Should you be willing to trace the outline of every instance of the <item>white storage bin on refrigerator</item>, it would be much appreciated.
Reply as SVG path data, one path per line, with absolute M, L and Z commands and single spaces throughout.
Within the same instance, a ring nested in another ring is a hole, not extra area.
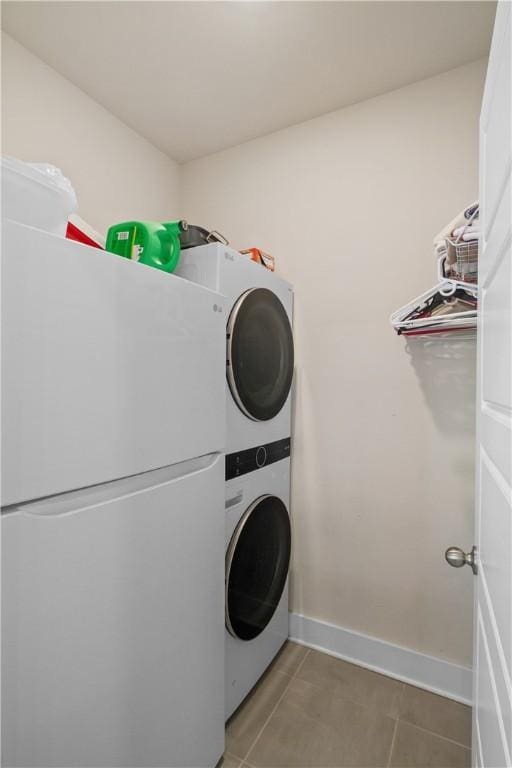
M 43 163 L 27 163 L 12 157 L 1 157 L 2 214 L 3 217 L 65 237 L 68 219 L 77 207 L 77 199 L 71 183 L 55 166 Z
M 222 300 L 216 293 L 141 264 L 6 220 L 3 227 L 2 258 L 2 505 L 6 505 L 76 489 L 143 472 L 223 449 L 225 430 L 224 399 L 224 339 L 225 313 Z

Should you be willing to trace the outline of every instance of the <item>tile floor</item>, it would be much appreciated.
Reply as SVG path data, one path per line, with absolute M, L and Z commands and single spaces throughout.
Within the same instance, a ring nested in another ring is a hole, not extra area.
M 221 768 L 465 768 L 470 765 L 471 708 L 321 653 L 289 642 L 284 647 L 266 674 L 228 722 L 226 728 L 226 752 Z

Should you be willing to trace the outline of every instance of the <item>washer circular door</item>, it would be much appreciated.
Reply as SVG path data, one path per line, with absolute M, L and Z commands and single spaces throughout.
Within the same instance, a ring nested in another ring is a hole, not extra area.
M 291 326 L 285 308 L 274 292 L 263 288 L 253 288 L 241 295 L 232 310 L 227 326 L 227 377 L 232 394 L 241 411 L 254 420 L 269 420 L 279 413 L 287 399 L 292 382 L 294 361 L 293 339 Z
M 231 539 L 226 556 L 226 627 L 234 637 L 247 641 L 256 638 L 269 623 L 280 601 L 286 582 L 289 567 L 291 547 L 291 528 L 288 512 L 282 500 L 272 494 L 257 498 L 246 511 L 239 522 Z

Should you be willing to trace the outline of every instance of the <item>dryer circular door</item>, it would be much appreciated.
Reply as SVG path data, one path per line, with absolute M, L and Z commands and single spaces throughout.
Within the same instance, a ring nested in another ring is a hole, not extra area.
M 283 502 L 276 496 L 266 495 L 254 500 L 240 520 L 231 539 L 226 556 L 226 627 L 232 636 L 246 641 L 254 639 L 263 631 L 270 621 L 282 596 L 288 573 L 291 549 L 291 528 L 288 512 Z
M 293 377 L 294 355 L 292 330 L 285 308 L 274 292 L 263 288 L 253 288 L 241 295 L 232 309 L 227 328 L 227 376 L 231 392 L 238 406 L 246 416 L 254 420 L 262 421 L 271 419 L 279 413 L 288 397 Z

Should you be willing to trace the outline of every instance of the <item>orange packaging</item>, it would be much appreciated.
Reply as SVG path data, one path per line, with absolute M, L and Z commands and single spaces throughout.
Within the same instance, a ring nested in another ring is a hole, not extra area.
M 262 265 L 271 271 L 275 271 L 275 261 L 274 257 L 269 254 L 264 252 L 257 248 L 252 248 L 244 249 L 239 252 L 245 255 L 249 255 L 251 259 L 257 263 Z

